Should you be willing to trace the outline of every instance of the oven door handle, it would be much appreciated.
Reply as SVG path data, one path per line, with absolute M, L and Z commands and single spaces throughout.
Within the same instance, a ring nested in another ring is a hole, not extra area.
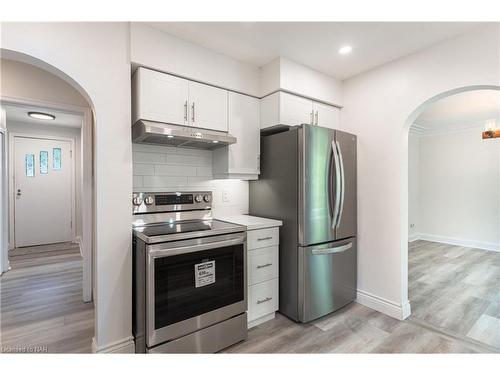
M 220 241 L 212 242 L 204 244 L 194 245 L 190 245 L 172 248 L 164 249 L 154 249 L 149 251 L 149 256 L 153 258 L 166 257 L 179 255 L 202 251 L 211 249 L 221 247 L 236 245 L 245 243 L 245 235 L 237 237 L 239 238 Z

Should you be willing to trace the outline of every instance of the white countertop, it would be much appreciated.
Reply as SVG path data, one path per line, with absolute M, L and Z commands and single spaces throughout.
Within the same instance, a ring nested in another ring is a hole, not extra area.
M 277 220 L 259 217 L 247 215 L 235 215 L 233 216 L 215 217 L 215 219 L 232 223 L 246 226 L 248 230 L 252 230 L 268 228 L 282 226 L 282 220 Z

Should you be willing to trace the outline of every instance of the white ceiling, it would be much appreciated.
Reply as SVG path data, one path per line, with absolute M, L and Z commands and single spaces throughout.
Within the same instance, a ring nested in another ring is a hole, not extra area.
M 457 129 L 478 126 L 484 126 L 485 122 L 490 119 L 495 119 L 500 126 L 500 90 L 477 90 L 475 91 L 470 91 L 446 97 L 436 102 L 429 107 L 415 120 L 415 124 L 424 131 L 433 131 L 445 129 Z
M 41 107 L 32 107 L 13 105 L 4 105 L 6 112 L 7 126 L 9 121 L 26 123 L 35 125 L 52 126 L 58 126 L 76 128 L 81 128 L 82 124 L 82 116 L 80 115 L 73 114 Z M 40 120 L 28 116 L 28 112 L 35 111 L 47 113 L 56 116 L 55 120 Z
M 478 23 L 430 22 L 402 23 L 363 22 L 193 22 L 154 22 L 149 25 L 185 40 L 189 41 L 234 58 L 261 67 L 280 55 L 339 79 L 345 79 L 393 60 L 397 59 L 444 40 L 465 32 L 479 25 Z M 338 54 L 338 49 L 346 43 L 353 47 L 352 53 L 346 56 Z

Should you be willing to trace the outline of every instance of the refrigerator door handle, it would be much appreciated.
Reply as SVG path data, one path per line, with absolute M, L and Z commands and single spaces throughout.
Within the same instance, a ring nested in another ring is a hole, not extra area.
M 319 249 L 313 249 L 311 254 L 315 255 L 330 254 L 343 252 L 353 247 L 352 242 L 348 242 L 350 243 L 340 246 L 331 248 Z
M 340 207 L 338 216 L 337 221 L 337 226 L 339 226 L 343 212 L 345 195 L 345 180 L 344 165 L 342 153 L 340 145 L 338 141 L 336 141 L 337 148 L 339 157 L 340 171 L 340 187 L 341 185 L 340 194 Z
M 334 204 L 332 222 L 332 228 L 334 229 L 337 227 L 339 220 L 340 202 L 341 196 L 340 163 L 339 156 L 337 150 L 337 143 L 334 141 L 331 143 L 333 155 L 335 167 L 335 191 Z

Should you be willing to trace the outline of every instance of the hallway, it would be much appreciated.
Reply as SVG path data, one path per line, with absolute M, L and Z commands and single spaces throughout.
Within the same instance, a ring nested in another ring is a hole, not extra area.
M 2 352 L 9 352 L 76 353 L 90 353 L 92 338 L 94 334 L 94 310 L 93 303 L 82 303 L 82 260 L 78 246 L 71 243 L 22 248 L 11 251 L 9 255 L 11 270 L 0 277 L 1 306 L 0 323 L 0 345 Z

